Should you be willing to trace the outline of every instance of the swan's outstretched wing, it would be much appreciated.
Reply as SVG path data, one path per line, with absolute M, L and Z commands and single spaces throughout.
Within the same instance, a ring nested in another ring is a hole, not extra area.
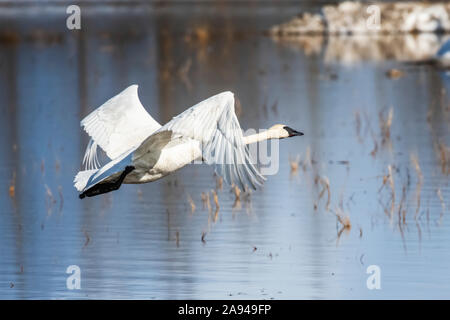
M 106 153 L 109 158 L 114 159 L 133 147 L 137 146 L 151 134 L 161 127 L 146 111 L 139 100 L 138 93 L 138 85 L 132 85 L 106 102 L 101 106 L 87 116 L 81 121 L 81 125 L 84 129 L 92 138 L 87 147 L 84 157 L 83 162 L 86 166 L 89 169 L 98 167 L 97 156 L 97 146 L 100 146 Z
M 230 92 L 224 92 L 207 99 L 201 102 L 175 117 L 156 132 L 168 131 L 197 140 L 201 142 L 203 158 L 210 164 L 215 164 L 217 173 L 221 175 L 227 183 L 237 185 L 243 190 L 247 185 L 254 189 L 263 183 L 265 179 L 258 171 L 251 162 L 248 150 L 244 144 L 242 132 L 234 108 L 234 95 Z

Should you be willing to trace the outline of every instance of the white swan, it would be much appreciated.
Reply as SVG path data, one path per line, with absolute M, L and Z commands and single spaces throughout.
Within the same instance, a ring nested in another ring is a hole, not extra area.
M 138 98 L 138 85 L 132 85 L 102 105 L 82 120 L 80 124 L 91 137 L 83 159 L 86 170 L 78 172 L 74 180 L 75 187 L 80 193 L 80 198 L 97 195 L 118 189 L 122 183 L 134 184 L 151 182 L 161 178 L 181 168 L 195 160 L 202 159 L 207 163 L 216 165 L 216 171 L 229 184 L 236 183 L 242 190 L 247 186 L 254 188 L 262 184 L 265 179 L 258 171 L 251 162 L 246 144 L 271 139 L 280 139 L 304 134 L 283 125 L 276 125 L 261 133 L 244 137 L 234 110 L 234 95 L 230 92 L 224 92 L 211 97 L 191 107 L 162 126 L 147 113 Z M 98 146 L 104 150 L 111 161 L 98 169 L 97 152 Z

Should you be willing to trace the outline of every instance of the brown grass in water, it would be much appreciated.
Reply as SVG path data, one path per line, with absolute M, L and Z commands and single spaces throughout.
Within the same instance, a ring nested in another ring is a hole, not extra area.
M 216 208 L 213 218 L 213 221 L 214 223 L 217 222 L 219 215 L 219 210 L 220 209 Z
M 13 185 L 12 184 L 9 188 L 9 196 L 12 198 L 16 197 L 15 196 L 15 186 Z
M 295 159 L 291 158 L 291 156 L 289 156 L 289 161 L 291 170 L 291 174 L 296 174 L 298 173 L 298 169 L 300 164 L 300 155 L 297 155 Z
M 404 76 L 404 72 L 398 69 L 394 69 L 396 68 L 392 69 L 391 69 L 386 72 L 386 76 L 391 79 L 393 79 L 395 80 L 400 78 Z
M 450 150 L 443 142 L 439 142 L 437 148 L 438 146 L 438 152 L 441 165 L 442 173 L 446 175 L 450 173 Z
M 441 205 L 442 209 L 440 217 L 440 220 L 441 222 L 444 215 L 446 208 L 446 207 L 442 194 L 440 187 L 438 190 L 437 188 L 437 194 L 439 198 Z
M 340 207 L 337 207 L 335 213 L 337 220 L 342 226 L 339 230 L 337 236 L 336 245 L 340 244 L 339 243 L 340 237 L 342 236 L 343 232 L 349 233 L 351 229 L 351 224 L 350 217 L 346 214 L 344 212 Z
M 240 210 L 242 209 L 241 202 L 241 191 L 239 187 L 233 183 L 230 192 L 232 192 L 234 194 L 235 198 L 233 205 L 232 204 L 233 213 L 234 215 L 234 210 Z
M 189 57 L 185 62 L 178 70 L 178 75 L 181 80 L 186 87 L 186 88 L 189 92 L 191 91 L 193 87 L 188 75 L 192 64 L 192 59 Z
M 416 187 L 416 192 L 417 206 L 415 214 L 415 219 L 417 219 L 421 204 L 421 190 L 423 182 L 423 176 L 419 163 L 417 156 L 418 155 L 412 154 L 411 155 L 411 161 L 418 177 L 418 179 Z
M 326 206 L 326 210 L 329 211 L 329 208 L 331 200 L 331 193 L 329 180 L 328 178 L 324 176 L 325 177 L 320 177 L 319 181 L 323 187 L 323 188 L 319 195 L 319 200 L 321 199 L 325 192 L 326 190 L 327 194 L 327 199 Z
M 90 242 L 90 237 L 87 231 L 85 229 L 83 232 L 85 236 L 85 242 L 83 246 L 83 248 L 87 247 Z
M 392 166 L 390 165 L 388 165 L 388 174 L 389 178 L 388 178 L 390 189 L 391 187 L 391 218 L 392 218 L 395 207 L 395 185 L 393 173 Z
M 15 191 L 16 177 L 16 173 L 14 170 L 13 175 L 13 176 L 10 183 L 9 190 L 9 196 L 12 198 L 16 197 L 15 196 Z
M 239 99 L 236 96 L 235 101 L 235 113 L 238 118 L 242 115 L 243 111 L 243 108 L 241 103 Z
M 276 100 L 273 104 L 271 108 L 274 114 L 277 115 L 278 113 L 278 100 Z
M 391 133 L 391 128 L 393 119 L 394 111 L 393 113 L 393 108 L 390 108 L 387 117 L 384 117 L 382 113 L 379 114 L 380 124 L 381 133 L 382 137 L 382 144 L 384 144 L 389 141 L 390 141 Z
M 374 146 L 371 152 L 370 153 L 371 156 L 374 157 L 375 157 L 378 151 L 378 142 L 376 140 L 374 135 L 372 133 L 373 143 L 374 141 Z
M 223 178 L 221 176 L 217 175 L 216 176 L 216 189 L 218 190 L 222 190 L 223 188 Z
M 356 134 L 359 142 L 362 143 L 363 141 L 362 137 L 361 136 L 361 130 L 362 124 L 360 112 L 358 110 L 354 112 L 355 120 Z
M 387 175 L 383 175 L 383 181 L 381 186 L 378 191 L 379 194 L 388 183 L 391 190 L 391 207 L 389 211 L 386 209 L 385 211 L 387 215 L 388 213 L 392 222 L 392 220 L 395 208 L 395 186 L 393 174 L 392 166 L 388 164 L 388 173 Z
M 221 208 L 220 207 L 219 203 L 218 198 L 217 192 L 214 190 L 212 190 L 213 198 L 216 208 L 217 209 Z
M 233 192 L 235 196 L 235 200 L 240 200 L 241 192 L 240 188 L 237 185 L 233 184 L 232 187 L 232 192 Z
M 403 224 L 406 224 L 406 211 L 403 207 L 406 200 L 406 188 L 407 187 L 403 186 L 402 191 L 402 195 L 399 206 L 398 213 L 399 225 L 402 221 Z M 400 230 L 402 230 L 401 227 L 400 225 Z
M 55 170 L 58 174 L 60 172 L 61 166 L 60 162 L 57 158 L 55 161 Z
M 235 197 L 236 200 L 240 200 L 241 195 L 241 191 L 239 187 L 238 186 L 234 186 L 233 190 Z
M 205 237 L 206 239 L 206 232 L 203 231 L 202 233 L 201 240 L 204 245 L 206 242 Z
M 47 212 L 47 216 L 50 216 L 52 212 L 52 208 L 56 201 L 51 190 L 48 186 L 49 185 L 45 184 L 46 194 L 46 202 Z
M 205 44 L 210 40 L 210 36 L 211 36 L 209 29 L 207 26 L 199 26 L 194 29 L 193 33 L 196 38 L 200 43 Z
M 215 190 L 211 190 L 213 196 L 213 200 L 215 204 L 216 209 L 213 217 L 213 222 L 215 223 L 218 219 L 219 208 L 220 208 L 217 192 Z
M 371 120 L 365 110 L 363 113 L 366 125 L 366 129 L 369 132 L 374 144 L 372 151 L 370 152 L 370 156 L 375 157 L 378 151 L 379 147 L 376 135 L 375 134 L 373 128 L 372 130 Z
M 406 242 L 403 229 L 403 226 L 406 225 L 406 209 L 403 209 L 403 206 L 406 200 L 406 188 L 404 185 L 402 188 L 402 197 L 399 205 L 398 214 L 398 225 L 402 240 L 403 245 L 405 252 L 407 251 Z
M 338 220 L 339 223 L 341 223 L 342 227 L 349 230 L 351 229 L 351 222 L 349 216 L 344 214 L 344 212 L 340 209 L 338 207 L 337 211 L 336 216 Z
M 208 211 L 210 214 L 212 210 L 211 206 L 209 193 L 202 192 L 201 197 L 203 205 L 203 208 L 208 210 Z
M 58 192 L 60 200 L 59 213 L 60 215 L 62 212 L 64 204 L 64 200 L 62 190 L 62 186 L 58 186 Z
M 195 204 L 191 196 L 188 193 L 187 198 L 190 205 L 191 210 L 191 214 L 193 214 L 195 212 L 196 208 Z
M 306 150 L 305 156 L 302 162 L 302 167 L 303 171 L 305 171 L 310 167 L 312 166 L 311 153 L 309 145 Z

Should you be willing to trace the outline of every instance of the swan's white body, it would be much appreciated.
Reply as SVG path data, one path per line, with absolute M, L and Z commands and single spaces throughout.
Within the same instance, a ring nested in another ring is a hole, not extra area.
M 274 138 L 281 138 L 292 136 L 292 132 L 299 133 L 295 131 L 287 132 L 282 125 L 277 125 L 263 133 L 246 137 L 242 137 L 242 131 L 234 111 L 234 95 L 230 92 L 223 92 L 207 99 L 188 109 L 162 126 L 147 113 L 138 98 L 138 85 L 132 85 L 94 111 L 81 121 L 81 125 L 91 137 L 83 160 L 87 170 L 78 172 L 74 181 L 76 189 L 81 192 L 88 190 L 98 184 L 117 180 L 128 166 L 133 166 L 133 170 L 125 176 L 123 183 L 131 184 L 152 182 L 174 172 L 195 160 L 203 160 L 208 163 L 216 165 L 216 171 L 230 184 L 234 183 L 242 188 L 248 186 L 255 188 L 263 183 L 265 179 L 251 163 L 246 144 Z M 98 145 L 102 148 L 111 161 L 99 168 L 96 154 Z
M 144 154 L 138 151 L 136 153 L 137 156 L 133 159 L 133 163 L 136 169 L 125 178 L 124 183 L 145 183 L 157 180 L 191 163 L 195 160 L 201 159 L 202 154 L 199 141 L 189 138 L 177 137 L 172 140 L 172 136 L 168 144 L 161 148 L 159 155 L 151 149 L 143 148 Z

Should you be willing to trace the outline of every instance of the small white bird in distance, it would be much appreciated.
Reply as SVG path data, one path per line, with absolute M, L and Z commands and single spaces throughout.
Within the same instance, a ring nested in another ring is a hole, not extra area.
M 234 95 L 230 92 L 224 92 L 211 97 L 191 107 L 162 126 L 146 112 L 139 99 L 137 85 L 132 85 L 106 102 L 83 119 L 80 124 L 91 137 L 84 156 L 85 171 L 79 171 L 74 180 L 74 186 L 80 192 L 79 198 L 94 196 L 119 189 L 122 183 L 133 184 L 152 182 L 172 173 L 198 159 L 216 166 L 216 173 L 222 176 L 228 184 L 234 184 L 243 189 L 250 187 L 254 189 L 262 184 L 265 179 L 252 163 L 246 145 L 269 139 L 280 139 L 304 134 L 284 125 L 275 125 L 263 132 L 244 137 L 234 110 Z M 100 167 L 97 157 L 97 146 L 103 149 L 111 161 Z

